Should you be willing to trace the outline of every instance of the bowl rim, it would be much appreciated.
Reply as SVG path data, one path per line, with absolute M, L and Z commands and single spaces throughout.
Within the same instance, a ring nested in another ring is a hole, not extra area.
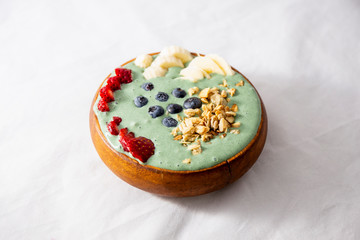
M 101 139 L 110 150 L 119 157 L 126 161 L 130 164 L 137 164 L 147 170 L 154 172 L 159 172 L 159 171 L 171 174 L 187 175 L 188 174 L 207 172 L 226 165 L 230 168 L 230 163 L 239 159 L 239 156 L 243 155 L 249 150 L 259 137 L 264 121 L 264 112 L 265 110 L 263 102 L 257 90 L 253 84 L 238 70 L 231 66 L 232 69 L 246 79 L 254 89 L 260 101 L 261 109 L 261 117 L 259 125 L 257 131 L 255 135 L 249 143 L 239 152 L 230 158 L 219 163 L 211 167 L 195 170 L 178 170 L 180 171 L 156 167 L 154 166 L 141 164 L 138 160 L 128 156 L 126 154 L 116 151 L 109 143 L 101 130 L 98 119 L 93 109 L 95 103 L 98 97 L 99 92 L 103 84 L 111 75 L 111 72 L 100 85 L 93 99 L 90 110 L 90 115 L 93 115 L 94 119 L 96 123 L 95 128 Z M 134 58 L 120 65 L 122 67 L 129 63 L 133 62 L 137 58 Z M 190 52 L 193 56 L 206 56 L 200 53 Z M 161 52 L 155 52 L 153 53 L 149 53 L 151 56 L 159 54 Z

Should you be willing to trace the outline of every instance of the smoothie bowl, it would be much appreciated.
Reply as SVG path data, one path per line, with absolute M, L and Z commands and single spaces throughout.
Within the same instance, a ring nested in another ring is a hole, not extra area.
M 258 158 L 265 143 L 267 132 L 267 118 L 264 105 L 254 86 L 240 73 L 219 56 L 214 54 L 204 55 L 191 53 L 182 48 L 173 46 L 164 49 L 160 52 L 141 56 L 125 63 L 108 75 L 96 93 L 90 109 L 90 127 L 92 139 L 96 149 L 103 162 L 121 179 L 138 188 L 158 195 L 180 197 L 201 195 L 220 189 L 235 181 L 248 171 Z

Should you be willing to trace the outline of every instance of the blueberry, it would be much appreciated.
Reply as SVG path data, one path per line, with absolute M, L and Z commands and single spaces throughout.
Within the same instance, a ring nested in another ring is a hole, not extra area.
M 148 83 L 145 83 L 141 86 L 144 90 L 149 91 L 151 91 L 154 87 L 154 85 L 150 82 L 146 82 Z
M 181 105 L 177 104 L 169 104 L 167 107 L 167 111 L 172 114 L 176 113 L 180 113 L 183 109 Z
M 135 98 L 134 101 L 135 105 L 140 108 L 141 107 L 145 106 L 148 102 L 148 99 L 146 97 L 142 96 L 139 96 Z
M 151 116 L 153 118 L 159 117 L 160 116 L 164 114 L 164 109 L 160 106 L 157 105 L 149 107 L 148 112 Z
M 155 97 L 155 99 L 162 102 L 166 102 L 168 100 L 169 96 L 167 93 L 163 92 L 158 92 Z
M 192 97 L 187 99 L 186 99 L 183 106 L 184 106 L 185 109 L 189 109 L 189 108 L 193 109 L 200 108 L 202 105 L 202 103 L 200 99 L 196 97 Z
M 162 124 L 167 127 L 176 127 L 178 123 L 174 118 L 168 117 L 166 117 L 162 120 Z
M 183 89 L 179 88 L 175 88 L 172 92 L 173 95 L 177 98 L 184 98 L 186 95 L 186 93 Z

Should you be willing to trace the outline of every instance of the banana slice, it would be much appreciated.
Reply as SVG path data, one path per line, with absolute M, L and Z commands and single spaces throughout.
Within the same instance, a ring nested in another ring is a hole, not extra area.
M 157 66 L 151 66 L 147 68 L 144 71 L 143 75 L 145 78 L 147 80 L 158 77 L 161 77 L 165 75 L 167 71 L 167 70 L 161 67 Z
M 209 74 L 205 71 L 202 69 L 200 70 L 202 71 L 204 76 L 208 79 L 212 78 L 211 77 L 210 74 Z
M 214 61 L 222 70 L 225 74 L 231 76 L 235 74 L 233 70 L 232 70 L 230 65 L 221 57 L 215 54 L 209 54 L 205 56 L 208 57 Z
M 150 66 L 153 60 L 153 59 L 150 55 L 144 54 L 146 55 L 141 55 L 136 58 L 134 62 L 136 66 L 143 68 L 146 68 Z
M 173 56 L 163 55 L 159 55 L 154 61 L 151 66 L 158 66 L 166 69 L 172 67 L 178 66 L 179 67 L 185 67 L 180 59 Z
M 206 72 L 210 74 L 212 73 L 216 73 L 220 74 L 225 75 L 221 68 L 210 58 L 206 56 L 200 56 L 196 57 L 190 62 L 189 67 L 192 66 L 196 66 L 200 68 Z
M 200 68 L 196 66 L 190 66 L 186 68 L 185 68 L 180 71 L 180 75 L 183 76 L 182 79 L 186 79 L 191 81 L 193 82 L 197 82 L 199 80 L 204 78 L 204 71 L 207 75 L 207 73 Z
M 173 56 L 178 58 L 184 63 L 185 63 L 192 60 L 193 58 L 193 57 L 189 51 L 185 49 L 178 46 L 171 46 L 164 48 L 160 53 L 160 55 Z

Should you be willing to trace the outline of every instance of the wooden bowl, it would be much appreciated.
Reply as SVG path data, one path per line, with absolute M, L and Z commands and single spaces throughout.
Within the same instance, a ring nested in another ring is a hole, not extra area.
M 174 171 L 146 165 L 142 165 L 136 160 L 113 149 L 107 141 L 100 128 L 99 123 L 93 109 L 96 100 L 101 86 L 100 86 L 95 95 L 90 110 L 90 129 L 93 143 L 100 157 L 110 170 L 123 180 L 133 186 L 148 192 L 164 196 L 181 197 L 196 196 L 218 190 L 235 181 L 245 174 L 257 160 L 265 144 L 267 133 L 267 117 L 264 105 L 260 97 L 262 113 L 261 120 L 258 130 L 255 136 L 245 148 L 234 156 L 229 159 L 209 168 L 192 171 Z M 123 66 L 130 62 L 134 61 L 135 58 L 121 65 Z M 234 68 L 232 69 L 237 72 L 247 79 L 247 78 Z M 154 55 L 159 53 L 153 53 L 149 55 Z

